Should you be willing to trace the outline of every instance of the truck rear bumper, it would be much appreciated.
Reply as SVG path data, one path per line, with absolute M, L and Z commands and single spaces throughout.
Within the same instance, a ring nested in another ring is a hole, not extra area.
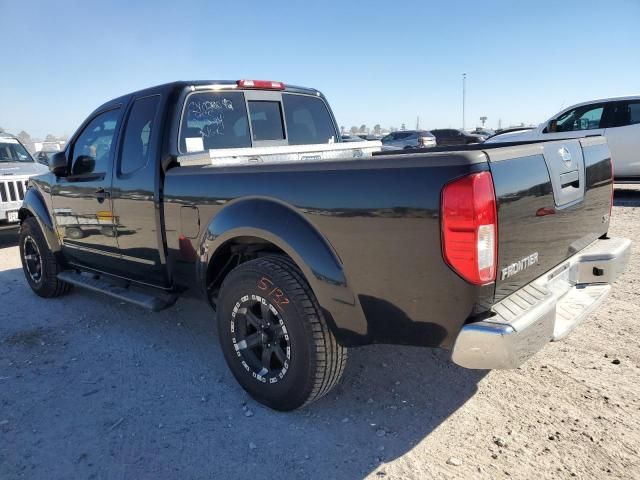
M 631 243 L 629 239 L 613 238 L 598 240 L 557 267 L 498 303 L 492 309 L 494 315 L 482 321 L 466 324 L 459 333 L 452 352 L 452 360 L 462 367 L 474 369 L 501 369 L 516 368 L 545 346 L 547 342 L 563 339 L 608 296 L 612 283 L 624 270 L 629 260 Z

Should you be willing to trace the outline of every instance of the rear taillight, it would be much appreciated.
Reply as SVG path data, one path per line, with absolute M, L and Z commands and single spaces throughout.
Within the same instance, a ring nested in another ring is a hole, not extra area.
M 497 256 L 497 220 L 496 201 L 491 172 L 485 171 L 465 176 L 446 185 L 442 191 L 441 206 L 441 219 L 443 254 L 445 261 L 462 277 L 473 284 L 482 285 L 495 281 Z
M 269 89 L 274 90 L 284 90 L 284 85 L 282 82 L 262 80 L 238 80 L 237 83 L 238 87 L 243 88 Z

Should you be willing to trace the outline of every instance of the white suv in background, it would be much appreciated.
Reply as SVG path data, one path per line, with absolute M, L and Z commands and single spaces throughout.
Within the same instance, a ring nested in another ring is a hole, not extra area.
M 36 162 L 16 137 L 8 134 L 0 133 L 0 230 L 8 225 L 16 225 L 19 220 L 18 213 L 27 190 L 27 182 L 30 177 L 48 172 L 48 168 Z
M 551 140 L 558 139 L 582 137 L 590 135 L 602 135 L 606 136 L 614 165 L 616 183 L 640 183 L 640 96 L 623 97 L 604 99 L 585 102 L 567 108 L 533 130 L 522 132 L 500 134 L 488 139 L 485 143 L 497 143 L 547 139 Z

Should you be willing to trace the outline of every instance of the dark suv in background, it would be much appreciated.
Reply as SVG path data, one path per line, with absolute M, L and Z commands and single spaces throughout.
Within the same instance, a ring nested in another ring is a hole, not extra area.
M 470 134 L 461 130 L 455 129 L 437 129 L 430 132 L 435 136 L 438 147 L 439 146 L 450 146 L 465 145 L 484 141 L 484 137 L 478 135 Z
M 401 149 L 421 148 L 436 147 L 436 138 L 430 132 L 421 130 L 405 130 L 390 133 L 381 139 L 383 146 L 388 147 L 393 147 Z

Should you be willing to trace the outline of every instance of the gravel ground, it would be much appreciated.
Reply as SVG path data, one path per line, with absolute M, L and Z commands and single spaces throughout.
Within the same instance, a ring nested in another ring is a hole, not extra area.
M 636 244 L 629 268 L 617 284 L 610 299 L 565 341 L 551 344 L 519 370 L 489 372 L 464 370 L 449 362 L 446 352 L 404 347 L 376 346 L 352 350 L 344 380 L 332 394 L 306 409 L 286 414 L 271 411 L 252 401 L 234 381 L 219 350 L 211 311 L 198 301 L 184 298 L 169 310 L 155 314 L 81 290 L 56 300 L 43 300 L 31 293 L 20 269 L 14 232 L 0 232 L 0 295 L 0 479 L 39 479 L 100 478 L 108 479 L 317 478 L 560 478 L 640 478 L 640 354 L 638 340 L 640 265 Z M 640 239 L 640 188 L 621 188 L 617 191 L 611 234 Z

